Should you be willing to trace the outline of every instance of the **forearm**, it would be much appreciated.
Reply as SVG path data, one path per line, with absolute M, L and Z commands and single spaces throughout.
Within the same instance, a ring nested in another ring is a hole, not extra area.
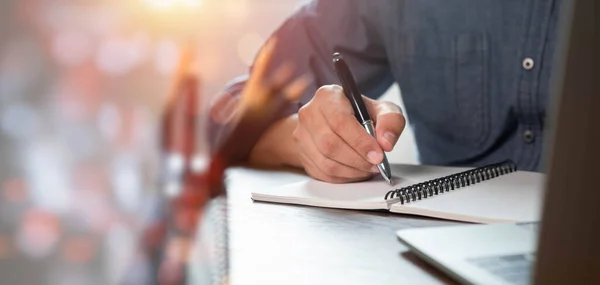
M 298 121 L 297 115 L 295 114 L 274 122 L 261 137 L 252 150 L 248 158 L 248 162 L 250 165 L 267 167 L 280 167 L 289 166 L 298 168 L 302 167 L 298 154 L 295 143 L 293 139 L 293 132 L 297 125 Z

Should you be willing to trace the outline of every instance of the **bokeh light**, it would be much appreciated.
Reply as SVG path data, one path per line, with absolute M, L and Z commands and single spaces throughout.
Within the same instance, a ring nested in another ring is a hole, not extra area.
M 58 33 L 52 40 L 52 53 L 59 63 L 66 66 L 75 66 L 83 63 L 90 58 L 94 50 L 94 46 L 88 34 L 79 31 L 71 30 L 65 30 Z
M 4 112 L 0 113 L 0 130 L 14 139 L 23 140 L 31 139 L 34 134 L 38 131 L 39 123 L 38 116 L 33 108 L 30 105 L 17 103 L 6 106 Z
M 174 197 L 181 193 L 182 188 L 181 177 L 185 167 L 185 160 L 183 155 L 179 153 L 171 153 L 167 155 L 165 169 L 163 170 L 163 174 L 165 182 L 164 194 L 168 197 Z
M 56 216 L 49 212 L 37 210 L 32 210 L 25 214 L 20 224 L 20 228 L 17 234 L 17 246 L 20 250 L 22 252 L 26 253 L 29 257 L 39 259 L 47 256 L 55 249 L 59 241 L 60 236 L 62 232 L 61 226 Z
M 167 76 L 171 75 L 174 71 L 176 66 L 179 59 L 179 55 L 180 51 L 177 45 L 174 41 L 165 39 L 159 42 L 156 46 L 155 57 L 154 61 L 156 70 L 162 75 Z
M 75 263 L 84 263 L 89 261 L 93 258 L 97 251 L 96 246 L 93 241 L 90 237 L 84 237 L 75 236 L 67 238 L 65 242 L 62 249 L 62 253 L 65 260 Z
M 134 212 L 138 211 L 142 198 L 142 181 L 139 164 L 134 156 L 130 155 L 121 155 L 116 158 L 113 166 L 112 183 L 115 190 L 115 197 L 121 208 L 126 211 Z
M 134 68 L 140 61 L 139 59 L 144 56 L 139 53 L 144 49 L 139 49 L 134 43 L 122 38 L 113 37 L 105 40 L 100 44 L 96 57 L 96 63 L 99 69 L 109 75 L 118 76 L 126 74 Z
M 107 177 L 107 173 L 95 165 L 88 165 L 82 164 L 78 169 L 74 170 L 71 180 L 74 189 L 79 189 L 73 195 L 73 200 L 78 201 L 72 204 L 69 212 L 76 215 L 75 221 L 78 228 L 95 233 L 105 233 L 112 225 L 119 215 L 118 208 L 111 199 L 112 192 L 110 186 L 110 182 L 106 181 Z
M 98 128 L 102 135 L 107 141 L 114 142 L 119 134 L 122 124 L 122 120 L 121 115 L 115 104 L 111 102 L 105 102 L 100 109 L 98 113 L 98 118 L 97 125 L 98 123 Z
M 21 178 L 16 177 L 9 179 L 5 180 L 2 184 L 2 199 L 9 202 L 16 204 L 21 204 L 26 202 L 29 196 L 29 192 L 28 185 L 27 181 Z
M 262 42 L 291 11 L 299 0 L 184 0 L 81 1 L 9 0 L 0 2 L 0 18 L 3 24 L 3 39 L 0 43 L 0 156 L 4 160 L 0 168 L 0 259 L 33 262 L 37 266 L 31 270 L 52 284 L 89 284 L 94 270 L 105 270 L 110 277 L 106 284 L 120 284 L 126 278 L 139 281 L 132 284 L 147 284 L 152 268 L 145 256 L 136 251 L 146 235 L 142 230 L 149 218 L 162 214 L 145 209 L 166 195 L 173 199 L 182 193 L 181 174 L 187 165 L 198 171 L 206 167 L 205 149 L 200 149 L 193 161 L 186 161 L 181 155 L 161 152 L 159 123 L 183 44 L 191 44 L 197 55 L 194 68 L 199 77 L 201 102 L 208 102 L 221 91 L 226 82 L 246 72 Z M 180 262 L 188 258 L 184 253 L 190 251 L 188 241 L 177 240 L 165 249 L 170 257 Z M 205 140 L 206 120 L 199 120 L 197 141 Z M 181 226 L 189 227 L 191 219 L 184 214 L 177 219 Z M 155 247 L 164 228 L 157 226 L 153 236 Z M 0 275 L 7 274 L 0 267 Z
M 73 191 L 68 182 L 69 174 L 67 151 L 62 148 L 60 142 L 49 140 L 47 141 L 39 140 L 33 143 L 26 154 L 24 161 L 26 162 L 28 172 L 26 178 L 30 184 L 31 194 L 34 202 L 42 209 L 56 213 L 63 213 L 68 210 L 73 197 L 71 195 Z
M 191 163 L 191 167 L 192 171 L 196 172 L 201 173 L 208 169 L 210 161 L 207 153 L 197 153 L 193 158 Z

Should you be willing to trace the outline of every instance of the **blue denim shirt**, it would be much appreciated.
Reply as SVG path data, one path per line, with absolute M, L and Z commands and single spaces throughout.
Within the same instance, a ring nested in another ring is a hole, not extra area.
M 558 0 L 349 0 L 342 1 L 325 0 L 310 2 L 298 9 L 274 34 L 278 40 L 273 66 L 289 59 L 296 64 L 298 75 L 308 73 L 314 80 L 300 103 L 307 103 L 319 86 L 338 82 L 331 60 L 333 52 L 339 51 L 346 57 L 364 95 L 377 99 L 393 82 L 399 82 L 406 114 L 414 131 L 420 160 L 423 164 L 475 166 L 511 159 L 523 170 L 539 170 L 549 89 L 559 12 Z M 232 93 L 243 86 L 243 81 L 229 86 Z

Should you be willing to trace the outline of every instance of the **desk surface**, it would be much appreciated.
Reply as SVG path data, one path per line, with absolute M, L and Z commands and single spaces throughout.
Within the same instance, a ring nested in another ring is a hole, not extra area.
M 275 175 L 266 180 L 259 170 L 253 170 L 237 168 L 229 171 L 227 180 L 229 199 L 231 263 L 232 284 L 447 284 L 453 284 L 452 280 L 419 259 L 397 240 L 394 231 L 405 228 L 453 225 L 458 223 L 380 212 L 354 211 L 254 202 L 250 198 L 251 190 L 263 187 L 270 187 L 299 180 L 297 177 Z

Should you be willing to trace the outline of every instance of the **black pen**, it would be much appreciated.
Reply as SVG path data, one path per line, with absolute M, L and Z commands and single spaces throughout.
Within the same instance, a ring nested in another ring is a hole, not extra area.
M 344 93 L 350 102 L 352 106 L 356 118 L 371 136 L 376 137 L 374 125 L 365 105 L 360 91 L 348 66 L 343 59 L 340 54 L 336 52 L 333 56 L 333 63 L 339 79 L 342 85 Z M 386 156 L 384 152 L 383 161 L 379 164 L 377 166 L 381 174 L 388 183 L 392 184 L 392 179 L 391 169 Z

